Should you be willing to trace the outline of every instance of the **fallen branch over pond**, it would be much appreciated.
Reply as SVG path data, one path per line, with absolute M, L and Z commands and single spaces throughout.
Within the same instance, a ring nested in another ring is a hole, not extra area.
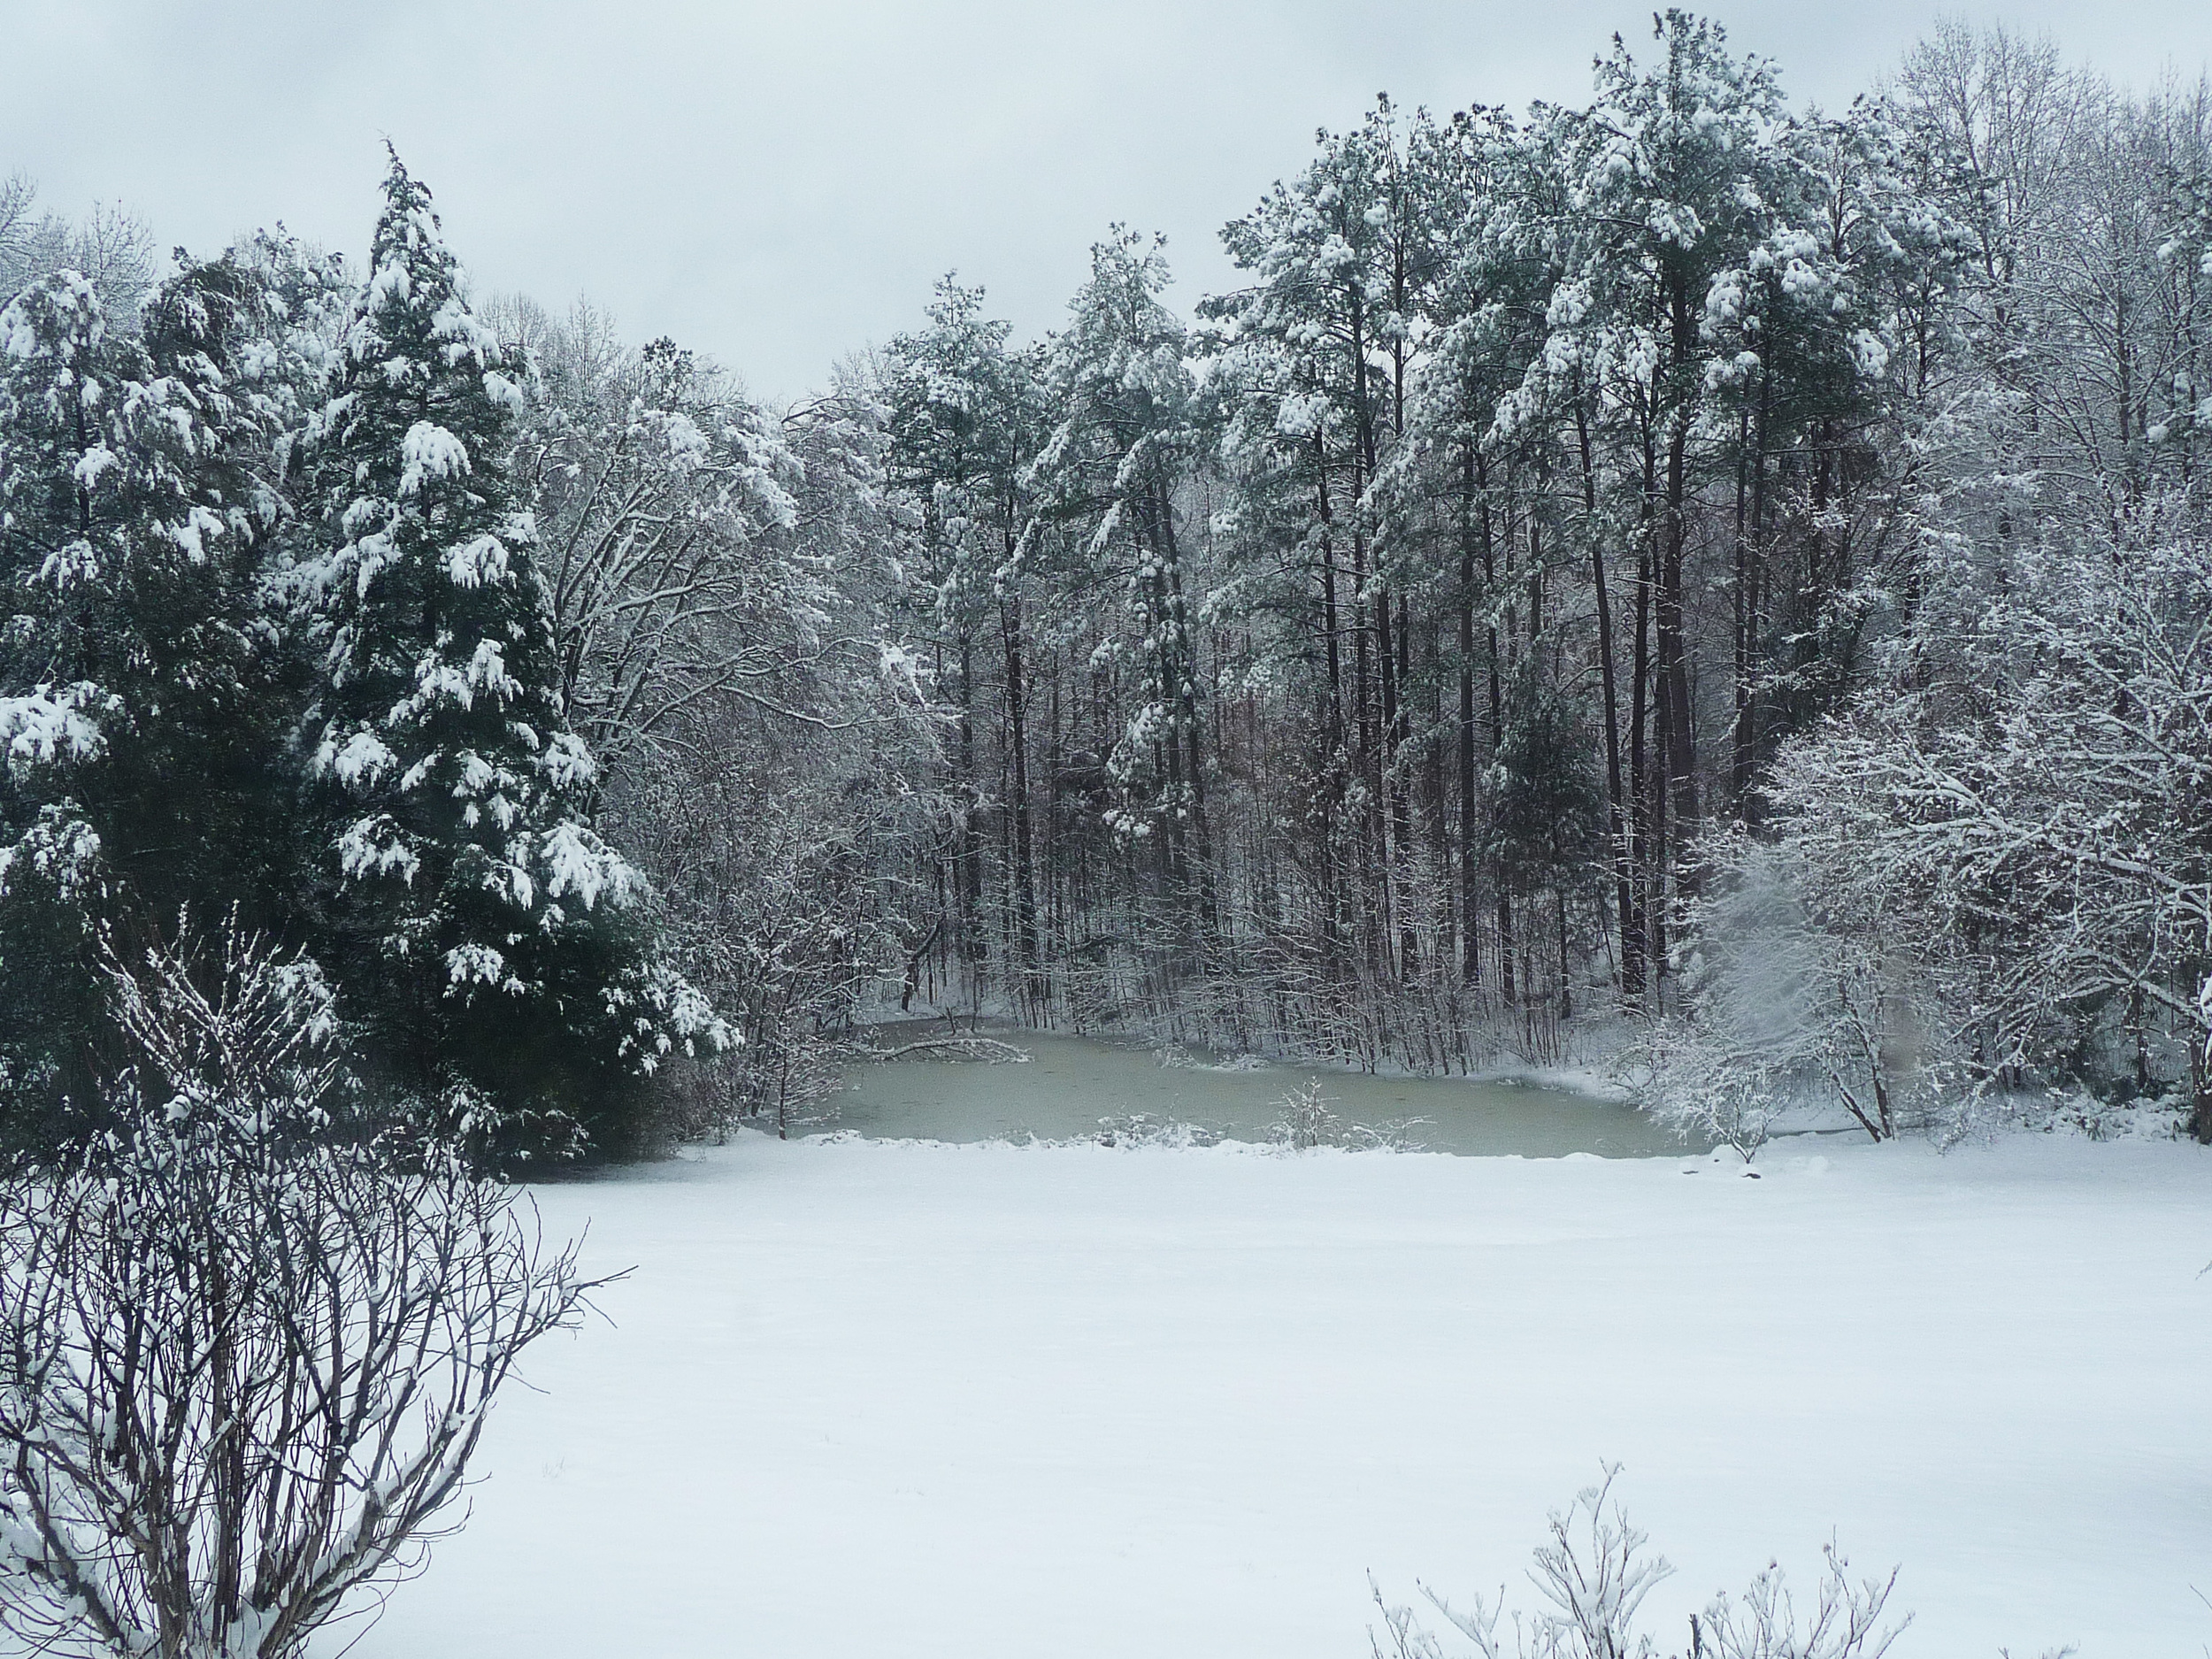
M 978 1036 L 932 1038 L 911 1042 L 892 1050 L 870 1050 L 872 1058 L 884 1062 L 920 1056 L 948 1059 L 980 1060 L 987 1064 L 1027 1064 L 1033 1058 L 1029 1052 L 1008 1042 Z

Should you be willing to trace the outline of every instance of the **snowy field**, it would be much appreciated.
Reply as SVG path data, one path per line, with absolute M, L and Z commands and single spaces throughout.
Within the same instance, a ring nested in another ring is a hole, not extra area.
M 1514 1588 L 1550 1509 L 1617 1459 L 1629 1512 L 1678 1569 L 1647 1606 L 1671 1650 L 1686 1613 L 1777 1555 L 1808 1586 L 1832 1528 L 1858 1568 L 1904 1567 L 1893 1606 L 1918 1612 L 1895 1656 L 2031 1655 L 2070 1641 L 2089 1659 L 2201 1654 L 2211 1639 L 2212 1457 L 2205 1425 L 2212 1353 L 2212 1158 L 2194 1147 L 2023 1140 L 1939 1156 L 1925 1147 L 1770 1148 L 1752 1181 L 1726 1162 L 964 1147 L 748 1139 L 684 1161 L 539 1194 L 549 1226 L 590 1225 L 588 1265 L 638 1271 L 601 1298 L 611 1320 L 549 1341 L 494 1415 L 473 1518 L 354 1651 L 364 1659 L 1033 1658 L 1357 1659 L 1367 1653 L 1367 1572 L 1395 1599 Z

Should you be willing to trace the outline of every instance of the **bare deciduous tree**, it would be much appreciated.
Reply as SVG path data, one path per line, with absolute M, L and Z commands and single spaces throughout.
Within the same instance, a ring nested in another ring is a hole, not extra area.
M 36 214 L 37 189 L 34 180 L 19 172 L 0 179 L 0 305 L 33 281 L 62 269 L 75 269 L 91 283 L 111 319 L 133 317 L 155 287 L 158 265 L 152 233 L 145 220 L 119 204 L 96 204 L 81 219 L 73 222 L 50 211 Z

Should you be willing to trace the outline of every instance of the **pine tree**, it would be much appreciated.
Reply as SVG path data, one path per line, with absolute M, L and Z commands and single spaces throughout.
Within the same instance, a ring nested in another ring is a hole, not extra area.
M 1036 670 L 1032 606 L 1052 548 L 1033 533 L 1037 486 L 1031 470 L 1046 437 L 1041 354 L 1010 346 L 1010 324 L 984 315 L 982 289 L 961 287 L 950 274 L 939 282 L 926 331 L 894 339 L 884 358 L 890 478 L 916 508 L 918 565 L 934 596 L 934 622 L 946 681 L 958 706 L 952 753 L 956 806 L 951 849 L 954 946 L 966 955 L 980 979 L 988 956 L 982 802 L 991 791 L 979 773 L 976 714 L 980 683 L 988 673 L 987 634 L 998 634 L 1006 772 L 999 790 L 1010 836 L 1005 849 L 1010 991 L 1033 1008 L 1048 995 L 1039 954 L 1027 687 Z
M 595 833 L 583 810 L 595 765 L 562 708 L 549 596 L 537 568 L 534 523 L 512 501 L 506 456 L 524 375 L 469 307 L 429 196 L 394 156 L 371 251 L 369 279 L 342 345 L 330 398 L 307 434 L 319 515 L 313 543 L 294 570 L 320 656 L 303 737 L 311 796 L 325 836 L 317 901 L 319 948 L 365 1057 L 400 1091 L 493 1107 L 494 1156 L 524 1156 L 586 1137 L 601 1151 L 625 1150 L 640 1131 L 643 1079 L 671 1049 L 720 1041 L 722 1027 L 695 993 L 654 960 L 650 896 L 641 875 Z
M 282 858 L 268 757 L 275 728 L 269 635 L 258 615 L 258 546 L 275 510 L 250 465 L 271 436 L 265 405 L 234 369 L 256 305 L 254 283 L 234 267 L 186 265 L 146 308 L 144 340 L 112 329 L 91 281 L 68 270 L 35 282 L 0 313 L 0 566 L 10 611 L 0 648 L 0 991 L 12 1014 L 0 1040 L 0 1094 L 14 1133 L 36 1135 L 42 1114 L 91 1100 L 106 1027 L 93 963 L 102 935 L 139 929 L 182 908 L 219 911 L 273 887 L 269 861 Z
M 1049 498 L 1047 509 L 1084 536 L 1086 565 L 1120 581 L 1127 592 L 1143 693 L 1108 764 L 1125 799 L 1113 818 L 1118 829 L 1139 838 L 1158 837 L 1163 879 L 1178 904 L 1195 896 L 1202 928 L 1212 922 L 1196 658 L 1178 534 L 1176 490 L 1191 468 L 1197 439 L 1186 330 L 1157 297 L 1171 278 L 1161 245 L 1117 225 L 1107 241 L 1093 245 L 1091 278 L 1071 302 L 1068 327 L 1055 342 L 1048 373 L 1051 396 L 1061 418 L 1034 469 Z

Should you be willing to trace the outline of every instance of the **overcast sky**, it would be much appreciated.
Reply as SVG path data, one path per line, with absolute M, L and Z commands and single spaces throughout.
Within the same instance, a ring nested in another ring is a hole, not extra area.
M 523 290 L 556 307 L 588 294 L 638 340 L 666 333 L 738 368 L 764 396 L 803 392 L 843 352 L 918 325 L 933 280 L 955 267 L 1029 335 L 1050 326 L 1110 221 L 1167 233 L 1181 303 L 1232 280 L 1215 232 L 1306 159 L 1315 127 L 1353 124 L 1378 91 L 1437 110 L 1586 96 L 1591 59 L 1616 29 L 1647 43 L 1650 8 L 1583 0 L 1238 0 L 1233 4 L 886 4 L 866 0 L 485 4 L 473 0 L 176 4 L 173 0 L 0 0 L 0 37 L 11 46 L 0 108 L 0 173 L 27 172 L 54 209 L 117 200 L 150 219 L 161 241 L 204 250 L 275 219 L 357 258 L 366 244 L 387 135 L 434 193 L 449 236 L 485 290 Z M 1936 13 L 1900 0 L 1758 1 L 1713 8 L 1738 47 L 1777 58 L 1792 96 L 1838 107 L 1891 66 Z M 2204 0 L 2024 0 L 1957 14 L 2051 34 L 2067 55 L 2139 85 L 2170 68 L 2193 80 L 2212 58 L 2212 4 Z

